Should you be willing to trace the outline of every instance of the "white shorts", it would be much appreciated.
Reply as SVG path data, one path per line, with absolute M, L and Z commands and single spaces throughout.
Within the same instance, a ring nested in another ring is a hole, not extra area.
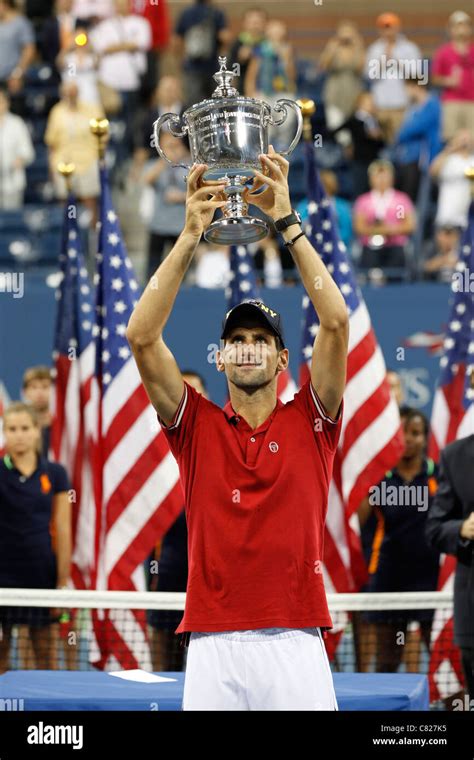
M 338 710 L 331 672 L 320 628 L 287 629 L 283 627 L 257 630 L 204 633 L 191 633 L 188 650 L 182 710 Z

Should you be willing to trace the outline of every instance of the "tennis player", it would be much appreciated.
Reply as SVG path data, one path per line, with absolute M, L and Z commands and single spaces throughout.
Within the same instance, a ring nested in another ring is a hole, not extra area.
M 341 427 L 348 341 L 348 317 L 344 299 L 320 258 L 302 230 L 289 200 L 288 162 L 270 147 L 269 153 L 261 156 L 262 172 L 258 172 L 248 199 L 273 219 L 289 247 L 320 322 L 312 353 L 311 377 L 290 402 L 283 404 L 277 397 L 277 377 L 289 366 L 280 314 L 261 301 L 242 302 L 225 315 L 216 369 L 226 375 L 230 402 L 222 409 L 204 397 L 182 379 L 176 360 L 162 336 L 182 282 L 203 233 L 218 207 L 224 205 L 223 185 L 203 182 L 204 165 L 194 165 L 188 179 L 185 227 L 176 244 L 148 284 L 129 322 L 127 335 L 146 389 L 180 469 L 188 528 L 188 584 L 184 616 L 177 630 L 189 643 L 183 703 L 183 710 L 338 710 L 331 673 L 321 633 L 332 625 L 327 605 L 322 572 L 324 523 L 334 455 Z M 197 339 L 190 323 L 189 340 Z

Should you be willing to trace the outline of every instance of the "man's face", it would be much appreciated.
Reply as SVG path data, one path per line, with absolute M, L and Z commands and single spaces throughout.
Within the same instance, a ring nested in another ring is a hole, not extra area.
M 451 24 L 449 29 L 450 35 L 452 39 L 464 40 L 468 40 L 471 36 L 472 32 L 472 27 L 470 22 L 466 21 Z
M 24 396 L 26 401 L 32 405 L 37 412 L 44 412 L 49 409 L 50 401 L 51 382 L 47 379 L 37 379 L 29 382 L 28 386 L 24 390 Z
M 217 369 L 225 373 L 229 382 L 239 388 L 250 391 L 258 389 L 267 385 L 272 382 L 278 372 L 286 368 L 288 364 L 288 349 L 278 351 L 274 333 L 266 327 L 258 325 L 242 325 L 233 328 L 226 337 L 223 351 L 219 352 Z

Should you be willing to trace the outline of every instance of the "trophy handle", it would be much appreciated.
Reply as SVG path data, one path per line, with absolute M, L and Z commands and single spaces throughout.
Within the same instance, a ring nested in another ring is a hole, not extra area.
M 176 137 L 184 137 L 188 130 L 188 126 L 185 124 L 181 126 L 180 117 L 174 113 L 166 113 L 159 117 L 154 123 L 153 128 L 155 147 L 161 157 L 174 167 L 180 167 L 188 170 L 192 169 L 190 165 L 182 164 L 180 163 L 176 164 L 171 161 L 170 160 L 163 151 L 159 142 L 159 135 L 162 128 L 165 124 L 169 122 L 169 131 Z
M 274 106 L 274 111 L 277 113 L 282 113 L 281 119 L 276 120 L 270 115 L 267 123 L 271 124 L 273 126 L 280 126 L 285 122 L 288 116 L 288 107 L 293 109 L 296 113 L 297 119 L 297 128 L 295 136 L 287 149 L 278 151 L 282 155 L 290 155 L 293 151 L 300 139 L 303 127 L 303 118 L 301 108 L 296 101 L 288 99 L 279 99 Z

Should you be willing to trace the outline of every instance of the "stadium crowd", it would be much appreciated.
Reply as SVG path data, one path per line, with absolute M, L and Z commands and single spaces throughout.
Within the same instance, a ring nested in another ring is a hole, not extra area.
M 362 282 L 449 280 L 456 261 L 456 246 L 466 221 L 470 195 L 465 169 L 474 162 L 474 50 L 470 15 L 459 9 L 447 18 L 446 34 L 430 59 L 403 33 L 402 20 L 389 11 L 374 18 L 373 43 L 366 45 L 367 34 L 352 21 L 341 21 L 316 62 L 301 59 L 284 22 L 258 7 L 247 10 L 235 35 L 223 9 L 205 0 L 184 8 L 171 30 L 166 6 L 134 0 L 58 0 L 51 2 L 0 0 L 0 234 L 5 260 L 17 234 L 24 238 L 24 261 L 53 264 L 44 253 L 51 238 L 32 246 L 31 208 L 48 202 L 52 207 L 66 196 L 65 182 L 56 170 L 59 161 L 75 163 L 73 187 L 85 210 L 80 220 L 93 237 L 99 188 L 96 163 L 97 145 L 89 130 L 90 117 L 106 114 L 111 123 L 107 160 L 116 191 L 137 185 L 139 225 L 146 229 L 147 253 L 138 252 L 145 278 L 153 271 L 179 234 L 184 218 L 184 172 L 157 158 L 151 128 L 158 115 L 171 111 L 177 114 L 212 94 L 219 53 L 240 69 L 239 92 L 262 99 L 273 105 L 280 97 L 312 97 L 318 105 L 313 122 L 316 157 L 344 239 Z M 297 275 L 288 252 L 273 235 L 252 249 L 261 283 L 273 288 L 296 283 Z M 229 249 L 203 244 L 185 282 L 202 287 L 225 287 L 229 273 Z M 304 217 L 307 205 L 302 145 L 292 155 L 290 185 L 294 202 Z M 167 154 L 183 164 L 189 159 L 188 145 L 168 134 L 163 139 Z M 290 117 L 284 127 L 274 128 L 269 140 L 278 148 L 287 147 L 295 126 Z M 162 71 L 163 55 L 171 56 L 178 75 Z M 45 219 L 41 231 L 59 234 L 56 224 Z

